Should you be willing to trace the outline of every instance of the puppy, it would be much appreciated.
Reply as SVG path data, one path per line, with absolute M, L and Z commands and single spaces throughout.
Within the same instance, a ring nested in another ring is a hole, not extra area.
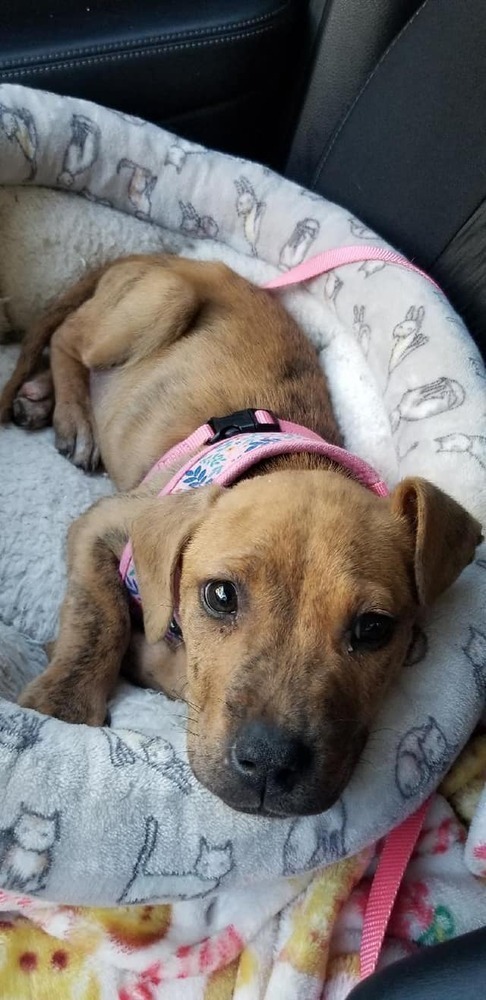
M 1 417 L 31 428 L 45 425 L 53 414 L 57 448 L 76 465 L 90 471 L 101 461 L 120 492 L 99 502 L 70 527 L 68 542 L 68 583 L 53 655 L 46 672 L 27 687 L 19 703 L 68 722 L 102 726 L 121 667 L 140 682 L 187 699 L 189 716 L 187 740 L 191 766 L 199 780 L 234 809 L 274 816 L 316 813 L 331 807 L 346 786 L 388 688 L 404 662 L 418 616 L 459 576 L 481 539 L 480 525 L 459 504 L 423 479 L 406 479 L 386 499 L 375 495 L 330 461 L 310 454 L 294 454 L 266 461 L 226 490 L 215 485 L 157 498 L 175 468 L 139 485 L 159 457 L 209 419 L 249 408 L 265 408 L 340 445 L 326 384 L 314 349 L 275 296 L 248 283 L 223 265 L 162 256 L 134 256 L 116 261 L 81 280 L 25 338 L 16 370 L 0 398 Z M 119 558 L 130 537 L 142 603 L 145 637 L 132 631 L 129 598 L 118 571 Z M 176 601 L 183 641 L 176 646 L 164 640 Z M 44 349 L 50 343 L 50 371 L 39 372 Z

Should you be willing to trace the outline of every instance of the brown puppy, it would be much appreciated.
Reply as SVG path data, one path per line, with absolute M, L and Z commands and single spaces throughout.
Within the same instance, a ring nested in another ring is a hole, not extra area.
M 70 528 L 68 549 L 68 583 L 54 655 L 46 672 L 26 689 L 20 703 L 71 722 L 101 725 L 122 664 L 141 682 L 186 698 L 189 707 L 188 748 L 193 771 L 204 784 L 236 809 L 279 816 L 323 811 L 334 802 L 348 782 L 384 693 L 404 662 L 419 612 L 447 588 L 471 560 L 481 536 L 479 524 L 456 502 L 420 478 L 403 481 L 387 500 L 376 496 L 321 458 L 295 454 L 267 462 L 227 490 L 212 486 L 158 499 L 164 476 L 137 486 L 158 457 L 209 418 L 257 406 L 304 425 L 334 443 L 340 443 L 325 382 L 315 351 L 274 296 L 253 286 L 222 265 L 165 257 L 133 257 L 115 262 L 81 281 L 25 339 L 17 368 L 0 401 L 0 416 L 33 427 L 47 423 L 51 406 L 49 376 L 35 377 L 48 342 L 55 400 L 53 420 L 58 448 L 80 467 L 94 468 L 100 458 L 122 494 L 100 501 Z M 143 606 L 146 642 L 137 634 L 129 650 L 131 625 L 128 597 L 118 575 L 118 559 L 130 536 Z M 174 572 L 180 567 L 179 612 L 185 642 L 175 651 L 163 639 L 172 615 Z

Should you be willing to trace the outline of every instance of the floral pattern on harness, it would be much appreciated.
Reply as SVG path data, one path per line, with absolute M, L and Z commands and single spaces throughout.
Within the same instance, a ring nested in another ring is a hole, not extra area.
M 207 452 L 196 457 L 197 464 L 191 466 L 185 471 L 176 487 L 175 491 L 198 488 L 199 486 L 208 485 L 222 472 L 228 462 L 233 462 L 240 458 L 244 455 L 267 447 L 274 444 L 276 440 L 280 443 L 294 441 L 295 435 L 283 433 L 267 435 L 253 432 L 228 438 L 210 447 Z

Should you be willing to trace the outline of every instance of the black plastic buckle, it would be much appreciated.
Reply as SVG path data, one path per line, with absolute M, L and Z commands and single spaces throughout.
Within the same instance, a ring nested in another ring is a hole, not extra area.
M 272 418 L 272 422 L 266 423 L 261 423 L 256 420 L 256 409 L 245 409 L 247 410 L 238 411 L 223 417 L 213 417 L 208 421 L 209 425 L 214 432 L 208 444 L 214 444 L 224 439 L 243 433 L 264 432 L 277 432 L 281 430 L 277 419 L 271 414 Z

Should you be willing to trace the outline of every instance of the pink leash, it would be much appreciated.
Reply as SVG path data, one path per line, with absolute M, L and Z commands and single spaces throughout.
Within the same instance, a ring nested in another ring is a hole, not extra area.
M 421 807 L 387 835 L 372 883 L 365 911 L 360 950 L 360 979 L 365 979 L 375 971 L 382 946 L 393 909 L 406 869 L 421 831 L 429 804 L 428 799 Z
M 365 911 L 360 951 L 360 979 L 365 979 L 375 971 L 394 905 L 408 864 L 421 831 L 429 803 L 427 800 L 417 811 L 387 835 L 372 883 Z M 321 253 L 305 261 L 263 286 L 270 290 L 283 288 L 310 280 L 339 267 L 369 260 L 376 260 L 388 264 L 397 265 L 421 275 L 437 288 L 439 287 L 430 276 L 396 252 L 376 246 L 363 245 L 335 248 Z
M 428 804 L 426 801 L 415 813 L 387 835 L 372 884 L 365 912 L 360 954 L 360 970 L 362 980 L 375 970 L 392 911 L 404 874 L 422 827 Z M 313 279 L 340 266 L 371 260 L 399 266 L 421 275 L 437 287 L 429 276 L 396 252 L 375 246 L 361 245 L 344 247 L 325 251 L 293 268 L 269 282 L 264 287 L 270 290 L 282 288 Z M 187 463 L 180 468 L 162 493 L 171 492 L 194 460 L 194 453 L 207 445 L 213 432 L 209 424 L 205 424 L 197 429 L 189 438 L 173 447 L 150 471 L 148 477 L 160 469 L 191 455 Z M 387 496 L 387 487 L 364 462 L 334 446 L 326 445 L 326 454 L 352 471 L 354 476 L 379 495 Z M 305 450 L 322 450 L 322 439 L 308 430 L 281 420 L 280 429 L 283 433 L 303 435 Z M 132 557 L 131 546 L 128 542 L 121 559 L 120 570 L 123 580 L 127 577 Z M 265 425 L 273 416 L 262 409 L 254 412 L 259 423 Z M 241 474 L 249 463 L 246 455 L 237 470 Z M 269 451 L 279 447 L 277 439 L 266 446 Z M 217 480 L 223 483 L 223 476 L 217 476 Z
M 421 275 L 437 288 L 439 287 L 431 277 L 398 253 L 381 247 L 362 245 L 364 246 L 348 246 L 327 250 L 307 260 L 265 284 L 265 288 L 272 290 L 304 282 L 328 272 L 338 267 L 355 263 L 373 260 L 400 266 Z

